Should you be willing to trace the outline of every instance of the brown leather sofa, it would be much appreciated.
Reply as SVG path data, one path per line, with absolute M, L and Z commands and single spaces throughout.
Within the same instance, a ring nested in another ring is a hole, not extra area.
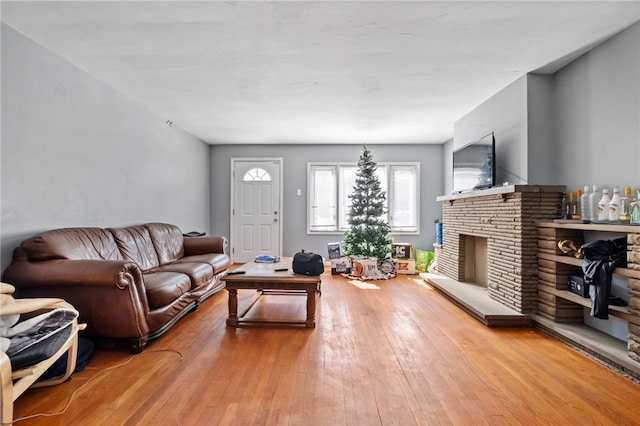
M 13 261 L 4 272 L 3 281 L 16 286 L 16 297 L 53 297 L 65 299 L 79 311 L 78 321 L 88 324 L 83 335 L 94 338 L 97 344 L 111 344 L 124 340 L 135 354 L 141 352 L 148 341 L 161 335 L 187 313 L 197 308 L 198 304 L 222 288 L 221 278 L 230 265 L 230 259 L 226 253 L 227 241 L 224 237 L 185 237 L 177 226 L 161 223 L 149 223 L 141 225 L 119 228 L 66 228 L 47 231 L 24 241 L 14 250 Z

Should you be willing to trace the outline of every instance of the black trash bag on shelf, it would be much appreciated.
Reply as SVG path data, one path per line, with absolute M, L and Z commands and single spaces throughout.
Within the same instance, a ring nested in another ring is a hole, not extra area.
M 599 240 L 583 244 L 581 250 L 584 257 L 582 264 L 585 284 L 589 284 L 589 293 L 592 304 L 590 316 L 601 319 L 608 319 L 608 307 L 610 296 L 612 274 L 615 267 L 626 267 L 626 256 L 627 244 L 626 237 L 622 237 L 614 240 Z

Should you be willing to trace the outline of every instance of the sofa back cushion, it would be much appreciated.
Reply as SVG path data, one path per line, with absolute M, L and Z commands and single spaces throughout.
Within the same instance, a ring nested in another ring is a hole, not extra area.
M 147 229 L 141 225 L 122 228 L 111 228 L 109 229 L 113 235 L 117 246 L 123 258 L 126 260 L 134 262 L 144 271 L 154 268 L 159 266 L 159 260 Z
M 48 231 L 23 241 L 21 247 L 28 259 L 32 261 L 55 259 L 66 259 L 77 260 L 81 259 L 100 260 L 124 260 L 110 232 L 101 228 L 63 228 Z
M 172 263 L 184 256 L 184 243 L 182 231 L 178 227 L 174 225 L 163 223 L 149 223 L 142 225 L 147 229 L 161 265 Z

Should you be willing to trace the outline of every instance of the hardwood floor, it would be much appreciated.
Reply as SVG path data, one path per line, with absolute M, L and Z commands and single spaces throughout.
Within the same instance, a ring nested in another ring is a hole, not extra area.
M 64 410 L 69 399 L 71 403 L 63 414 L 20 421 L 19 425 L 432 425 L 627 425 L 640 424 L 640 386 L 542 333 L 529 329 L 492 329 L 479 324 L 415 276 L 404 276 L 391 280 L 363 283 L 325 274 L 318 303 L 315 329 L 258 327 L 226 328 L 227 291 L 219 292 L 162 337 L 150 343 L 143 353 L 132 357 L 127 351 L 96 350 L 87 369 L 72 376 L 72 380 L 54 387 L 28 390 L 15 404 L 14 418 Z M 298 296 L 268 296 L 252 309 L 252 315 L 293 316 L 304 318 L 305 298 Z M 240 310 L 255 293 L 240 292 Z

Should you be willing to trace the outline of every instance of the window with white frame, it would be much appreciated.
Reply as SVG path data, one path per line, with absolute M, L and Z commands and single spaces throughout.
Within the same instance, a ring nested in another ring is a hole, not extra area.
M 357 168 L 357 163 L 311 163 L 307 163 L 308 201 L 307 229 L 308 233 L 342 232 L 349 229 L 348 220 L 348 215 L 351 202 L 349 196 L 353 191 L 355 184 Z M 419 233 L 419 163 L 410 163 L 378 163 L 376 172 L 381 184 L 381 188 L 387 195 L 386 200 L 387 220 L 391 228 L 391 233 Z

